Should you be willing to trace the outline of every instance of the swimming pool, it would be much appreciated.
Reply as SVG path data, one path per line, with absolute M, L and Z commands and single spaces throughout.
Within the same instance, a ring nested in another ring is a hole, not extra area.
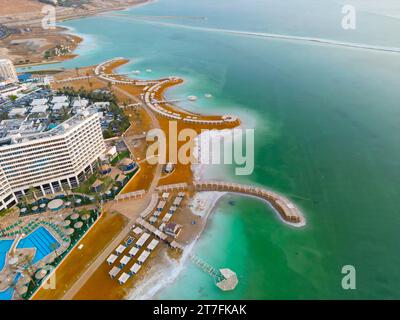
M 35 255 L 32 262 L 34 264 L 42 259 L 52 252 L 56 249 L 60 247 L 60 244 L 54 237 L 45 227 L 41 226 L 27 236 L 20 240 L 16 248 L 36 248 Z M 4 266 L 7 252 L 8 252 L 14 240 L 0 240 L 0 271 Z M 0 292 L 0 300 L 8 300 L 12 299 L 14 288 L 10 287 L 4 291 Z M 18 281 L 20 274 L 18 274 L 14 281 Z
M 14 240 L 0 240 L 0 272 L 3 268 L 5 263 L 6 255 L 12 245 L 12 244 Z
M 60 247 L 59 243 L 53 236 L 45 227 L 41 226 L 33 232 L 24 238 L 19 241 L 17 248 L 36 248 L 35 256 L 32 262 L 34 264 L 52 252 L 56 249 Z
M 9 288 L 1 292 L 0 293 L 0 300 L 11 300 L 13 295 L 14 289 L 13 287 L 9 287 Z M 14 280 L 15 284 L 17 282 L 21 275 L 22 274 L 18 273 Z

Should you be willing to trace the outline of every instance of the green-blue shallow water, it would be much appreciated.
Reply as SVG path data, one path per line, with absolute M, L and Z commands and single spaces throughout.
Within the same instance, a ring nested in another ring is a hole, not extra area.
M 123 71 L 152 68 L 152 77 L 176 75 L 186 78 L 186 84 L 173 89 L 167 95 L 174 97 L 212 93 L 215 98 L 183 106 L 206 112 L 236 113 L 245 119 L 245 124 L 256 128 L 256 164 L 254 173 L 247 177 L 235 177 L 232 167 L 210 172 L 211 176 L 268 186 L 290 197 L 304 210 L 308 226 L 298 230 L 282 224 L 265 204 L 253 199 L 230 196 L 224 198 L 211 218 L 209 226 L 195 248 L 196 254 L 216 267 L 229 267 L 238 273 L 240 282 L 236 290 L 229 293 L 219 291 L 208 276 L 189 263 L 176 281 L 158 294 L 158 298 L 244 298 L 263 299 L 286 298 L 292 299 L 311 298 L 400 298 L 399 245 L 398 237 L 400 224 L 400 150 L 399 146 L 400 118 L 400 54 L 339 47 L 330 45 L 268 39 L 217 32 L 214 28 L 287 34 L 394 47 L 400 47 L 400 20 L 386 15 L 400 15 L 400 9 L 396 1 L 356 1 L 358 11 L 356 31 L 344 31 L 340 26 L 342 1 L 292 0 L 288 1 L 234 0 L 162 0 L 153 4 L 121 12 L 129 16 L 146 16 L 145 21 L 113 17 L 93 17 L 64 23 L 89 38 L 79 51 L 81 57 L 61 64 L 67 68 L 94 64 L 113 57 L 121 56 L 132 58 L 134 63 L 123 67 Z M 350 264 L 357 269 L 357 289 L 348 291 L 341 289 L 341 267 Z M 203 17 L 208 19 L 183 19 L 182 16 Z M 164 16 L 149 20 L 151 16 Z

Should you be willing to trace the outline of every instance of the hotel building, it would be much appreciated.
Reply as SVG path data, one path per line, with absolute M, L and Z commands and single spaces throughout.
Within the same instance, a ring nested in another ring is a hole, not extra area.
M 33 187 L 37 196 L 55 193 L 65 188 L 75 188 L 83 181 L 87 175 L 92 173 L 97 165 L 97 160 L 106 149 L 102 134 L 99 117 L 95 111 L 86 110 L 71 118 L 49 131 L 24 136 L 20 134 L 8 136 L 0 141 L 0 210 L 11 207 Z
M 12 62 L 8 59 L 0 59 L 0 82 L 5 81 L 3 82 L 10 83 L 18 82 L 18 79 L 16 71 Z

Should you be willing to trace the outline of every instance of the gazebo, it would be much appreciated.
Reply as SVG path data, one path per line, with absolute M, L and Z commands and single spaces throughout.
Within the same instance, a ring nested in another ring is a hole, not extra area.
M 136 168 L 137 166 L 136 162 L 133 160 L 129 158 L 125 158 L 120 161 L 119 165 L 122 171 L 130 171 Z
M 91 188 L 93 192 L 100 192 L 103 185 L 103 182 L 102 181 L 97 179 L 92 185 Z

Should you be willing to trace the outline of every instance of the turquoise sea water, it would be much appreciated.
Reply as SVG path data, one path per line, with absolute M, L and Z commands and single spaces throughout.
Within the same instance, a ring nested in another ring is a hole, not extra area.
M 240 281 L 236 290 L 229 293 L 219 291 L 208 276 L 189 263 L 175 283 L 158 293 L 158 298 L 252 298 L 257 299 L 400 298 L 399 252 L 400 156 L 399 142 L 400 122 L 400 54 L 341 47 L 330 45 L 229 34 L 214 29 L 285 34 L 400 48 L 399 1 L 354 1 L 357 11 L 357 30 L 346 31 L 341 28 L 341 8 L 345 1 L 290 0 L 286 1 L 260 0 L 196 0 L 161 0 L 153 4 L 122 12 L 127 18 L 111 16 L 87 18 L 64 23 L 88 39 L 79 50 L 80 57 L 62 64 L 66 68 L 95 64 L 110 58 L 120 56 L 131 58 L 134 64 L 122 67 L 122 71 L 153 69 L 152 77 L 175 75 L 185 77 L 186 83 L 169 91 L 169 98 L 213 93 L 214 99 L 201 99 L 195 104 L 183 103 L 183 106 L 204 112 L 236 113 L 245 119 L 245 124 L 256 128 L 256 156 L 254 173 L 247 177 L 234 176 L 232 167 L 212 171 L 209 175 L 268 186 L 290 197 L 304 210 L 308 226 L 299 230 L 283 225 L 269 208 L 257 200 L 230 196 L 222 200 L 195 249 L 196 254 L 216 267 L 228 267 L 236 271 Z M 341 267 L 349 264 L 355 266 L 357 273 L 357 290 L 346 291 L 341 288 Z

